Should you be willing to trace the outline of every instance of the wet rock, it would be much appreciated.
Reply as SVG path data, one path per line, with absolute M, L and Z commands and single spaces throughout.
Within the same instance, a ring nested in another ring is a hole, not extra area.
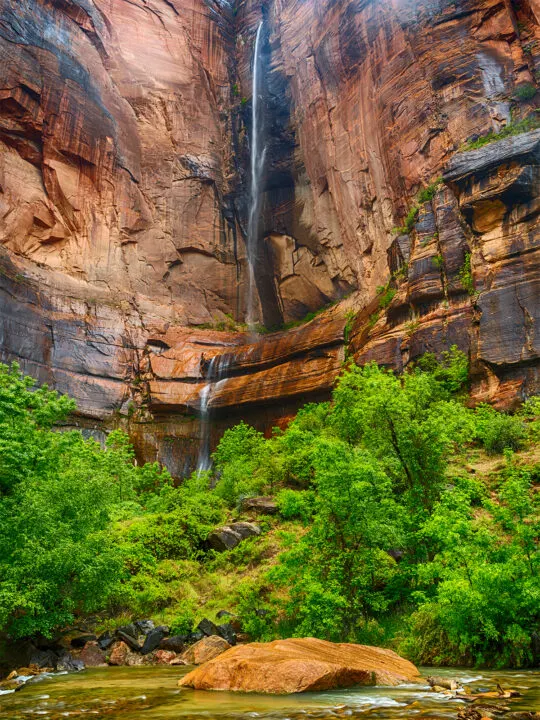
M 127 633 L 122 630 L 118 630 L 116 634 L 118 638 L 128 645 L 130 649 L 136 652 L 141 652 L 141 646 L 138 641 L 137 636 L 133 636 Z
M 16 678 L 15 679 L 0 681 L 0 690 L 5 692 L 10 691 L 17 691 L 22 687 L 23 681 Z
M 144 655 L 148 654 L 160 646 L 160 643 L 164 640 L 170 629 L 166 626 L 159 626 L 153 629 L 148 633 L 146 637 L 143 645 L 140 652 Z
M 186 661 L 180 657 L 176 656 L 170 663 L 170 665 L 179 665 L 177 666 L 187 665 Z
M 197 629 L 201 632 L 206 636 L 218 635 L 218 629 L 215 623 L 205 618 L 198 624 Z
M 62 671 L 71 673 L 81 671 L 85 669 L 85 665 L 83 660 L 78 658 L 74 658 L 69 652 L 65 651 L 60 654 L 55 665 L 55 669 L 60 672 Z
M 82 648 L 89 642 L 98 640 L 94 634 L 84 634 L 71 638 L 70 645 L 74 648 Z
M 135 652 L 129 651 L 126 657 L 125 662 L 125 666 L 137 666 L 145 664 L 145 658 L 140 654 Z
M 54 651 L 50 650 L 40 650 L 36 649 L 31 655 L 29 664 L 34 665 L 39 668 L 46 668 L 44 667 L 56 668 L 58 660 L 58 656 Z
M 217 634 L 223 638 L 232 646 L 236 645 L 237 640 L 236 633 L 230 623 L 227 623 L 216 626 Z
M 116 641 L 113 645 L 108 660 L 108 664 L 115 666 L 122 666 L 126 664 L 126 661 L 130 652 L 129 646 L 125 643 L 121 641 Z
M 130 623 L 126 625 L 117 628 L 116 633 L 118 635 L 122 633 L 134 639 L 138 638 L 139 631 L 135 623 Z
M 109 649 L 115 640 L 113 634 L 107 631 L 98 637 L 98 641 L 99 647 L 103 650 Z
M 428 684 L 434 688 L 437 687 L 450 690 L 458 690 L 461 686 L 458 680 L 454 678 L 446 678 L 438 676 L 428 676 L 427 679 Z
M 456 153 L 452 158 L 443 176 L 445 181 L 449 183 L 456 183 L 461 182 L 469 176 L 488 172 L 504 164 L 517 163 L 524 165 L 540 165 L 540 130 L 533 131 L 510 137 L 489 144 L 479 149 L 466 152 Z
M 188 636 L 182 635 L 177 636 L 167 637 L 161 640 L 159 644 L 159 649 L 180 653 L 184 651 L 188 640 Z
M 182 655 L 182 659 L 189 665 L 200 665 L 209 661 L 215 658 L 232 647 L 224 638 L 214 635 L 202 639 L 186 650 Z
M 272 497 L 262 496 L 254 497 L 244 499 L 241 504 L 242 510 L 259 514 L 274 515 L 278 513 L 278 505 Z
M 91 641 L 86 643 L 79 656 L 79 659 L 83 662 L 86 667 L 98 667 L 106 665 L 106 659 L 105 652 L 100 647 L 97 641 Z
M 179 681 L 178 685 L 198 689 L 272 693 L 280 694 L 321 690 L 359 685 L 397 685 L 403 682 L 421 682 L 420 674 L 413 664 L 389 650 L 353 644 L 338 644 L 310 638 L 274 641 L 270 643 L 254 643 L 233 648 L 189 673 Z
M 141 635 L 148 635 L 156 627 L 153 620 L 135 620 L 134 624 Z
M 169 664 L 177 657 L 175 652 L 171 651 L 163 650 L 157 650 L 154 656 L 154 661 L 158 664 Z

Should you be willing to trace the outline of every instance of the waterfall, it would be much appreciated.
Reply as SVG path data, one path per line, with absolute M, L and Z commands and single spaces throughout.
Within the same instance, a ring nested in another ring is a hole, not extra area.
M 211 452 L 211 412 L 210 401 L 216 388 L 224 381 L 230 362 L 230 356 L 224 355 L 219 356 L 215 355 L 209 362 L 205 377 L 206 382 L 199 395 L 200 429 L 200 435 L 199 452 L 196 470 L 197 476 L 206 471 L 211 469 L 212 465 Z
M 247 236 L 247 251 L 249 270 L 246 319 L 251 328 L 254 324 L 254 309 L 256 293 L 255 273 L 258 254 L 261 202 L 261 185 L 263 174 L 266 151 L 263 134 L 263 118 L 261 112 L 261 72 L 262 68 L 261 57 L 261 41 L 263 26 L 262 20 L 258 26 L 255 43 L 253 61 L 252 100 L 252 122 L 250 142 L 250 183 L 249 206 Z

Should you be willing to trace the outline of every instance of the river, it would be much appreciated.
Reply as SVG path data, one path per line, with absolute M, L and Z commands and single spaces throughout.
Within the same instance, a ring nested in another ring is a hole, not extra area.
M 433 692 L 427 685 L 405 685 L 393 688 L 371 687 L 284 696 L 273 696 L 197 691 L 177 688 L 177 681 L 187 668 L 147 667 L 90 669 L 76 674 L 50 676 L 28 684 L 17 692 L 0 696 L 0 720 L 11 720 L 38 717 L 47 720 L 59 720 L 65 718 L 118 718 L 122 720 L 230 720 L 234 719 L 251 720 L 308 720 L 312 718 L 372 718 L 394 720 L 405 718 L 454 718 L 464 703 Z M 494 690 L 497 681 L 504 687 L 519 690 L 524 697 L 508 702 L 513 710 L 540 710 L 540 671 L 477 671 L 458 669 L 436 669 L 422 668 L 422 674 L 459 678 L 473 690 Z

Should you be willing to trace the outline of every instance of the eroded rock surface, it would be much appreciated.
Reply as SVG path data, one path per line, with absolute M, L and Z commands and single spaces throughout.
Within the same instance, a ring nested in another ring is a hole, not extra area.
M 184 652 L 181 657 L 184 662 L 189 665 L 200 665 L 212 660 L 231 648 L 231 645 L 222 637 L 216 635 L 212 635 L 202 639 L 193 645 Z
M 413 682 L 421 680 L 416 667 L 390 650 L 351 644 L 337 644 L 312 638 L 276 640 L 270 643 L 252 643 L 231 649 L 186 675 L 179 682 L 179 686 L 199 689 L 284 694 L 363 685 L 396 685 L 403 682 Z
M 530 101 L 516 100 L 519 87 L 537 84 L 540 46 L 539 14 L 536 2 L 504 3 L 493 0 L 449 4 L 443 0 L 321 1 L 269 0 L 264 6 L 263 56 L 267 159 L 262 224 L 264 237 L 257 283 L 265 321 L 295 320 L 353 292 L 341 307 L 299 328 L 254 339 L 246 332 L 217 332 L 210 328 L 245 320 L 247 205 L 252 58 L 255 33 L 263 15 L 259 0 L 236 3 L 209 0 L 0 0 L 0 361 L 19 360 L 24 371 L 77 398 L 80 414 L 73 422 L 97 439 L 121 416 L 129 428 L 141 459 L 163 461 L 177 477 L 190 471 L 198 454 L 200 400 L 211 359 L 217 355 L 223 372 L 208 401 L 214 417 L 212 444 L 225 427 L 244 417 L 264 430 L 286 421 L 303 402 L 327 397 L 342 366 L 346 339 L 357 362 L 376 361 L 400 370 L 424 351 L 440 352 L 454 343 L 471 354 L 476 397 L 508 405 L 538 389 L 538 130 L 462 153 L 463 143 L 535 114 L 539 94 Z M 397 233 L 419 190 L 443 174 L 446 184 L 420 208 L 414 228 Z M 397 293 L 383 309 L 376 291 L 392 277 Z M 352 327 L 345 314 L 358 312 Z

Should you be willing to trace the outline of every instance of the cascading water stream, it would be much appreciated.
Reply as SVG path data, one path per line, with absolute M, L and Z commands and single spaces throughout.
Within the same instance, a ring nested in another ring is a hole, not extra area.
M 226 355 L 214 356 L 209 362 L 205 377 L 206 382 L 200 394 L 200 403 L 199 407 L 200 415 L 200 437 L 199 452 L 196 471 L 198 477 L 204 472 L 208 470 L 212 467 L 212 462 L 210 448 L 211 432 L 211 409 L 210 402 L 215 390 L 219 387 L 220 383 L 225 382 L 226 378 L 226 374 L 230 363 L 230 357 Z
M 253 330 L 255 323 L 255 300 L 257 292 L 255 278 L 255 272 L 259 248 L 260 215 L 261 211 L 262 183 L 266 153 L 266 146 L 264 142 L 264 127 L 261 102 L 262 57 L 261 48 L 263 25 L 262 20 L 257 28 L 253 60 L 252 99 L 252 122 L 250 142 L 250 180 L 247 237 L 247 252 L 249 271 L 246 316 L 248 326 Z M 226 355 L 213 357 L 209 362 L 205 377 L 206 382 L 200 394 L 200 444 L 196 471 L 198 476 L 212 467 L 210 448 L 211 412 L 210 402 L 213 394 L 219 383 L 225 381 L 225 376 L 231 359 Z
M 258 251 L 261 204 L 261 186 L 264 168 L 266 152 L 263 133 L 263 120 L 261 102 L 262 57 L 261 52 L 261 43 L 263 27 L 262 20 L 257 29 L 254 51 L 253 62 L 252 97 L 252 122 L 250 144 L 250 191 L 247 236 L 247 249 L 249 272 L 246 319 L 249 327 L 253 328 L 255 321 L 254 315 L 255 307 L 256 287 L 255 276 Z

